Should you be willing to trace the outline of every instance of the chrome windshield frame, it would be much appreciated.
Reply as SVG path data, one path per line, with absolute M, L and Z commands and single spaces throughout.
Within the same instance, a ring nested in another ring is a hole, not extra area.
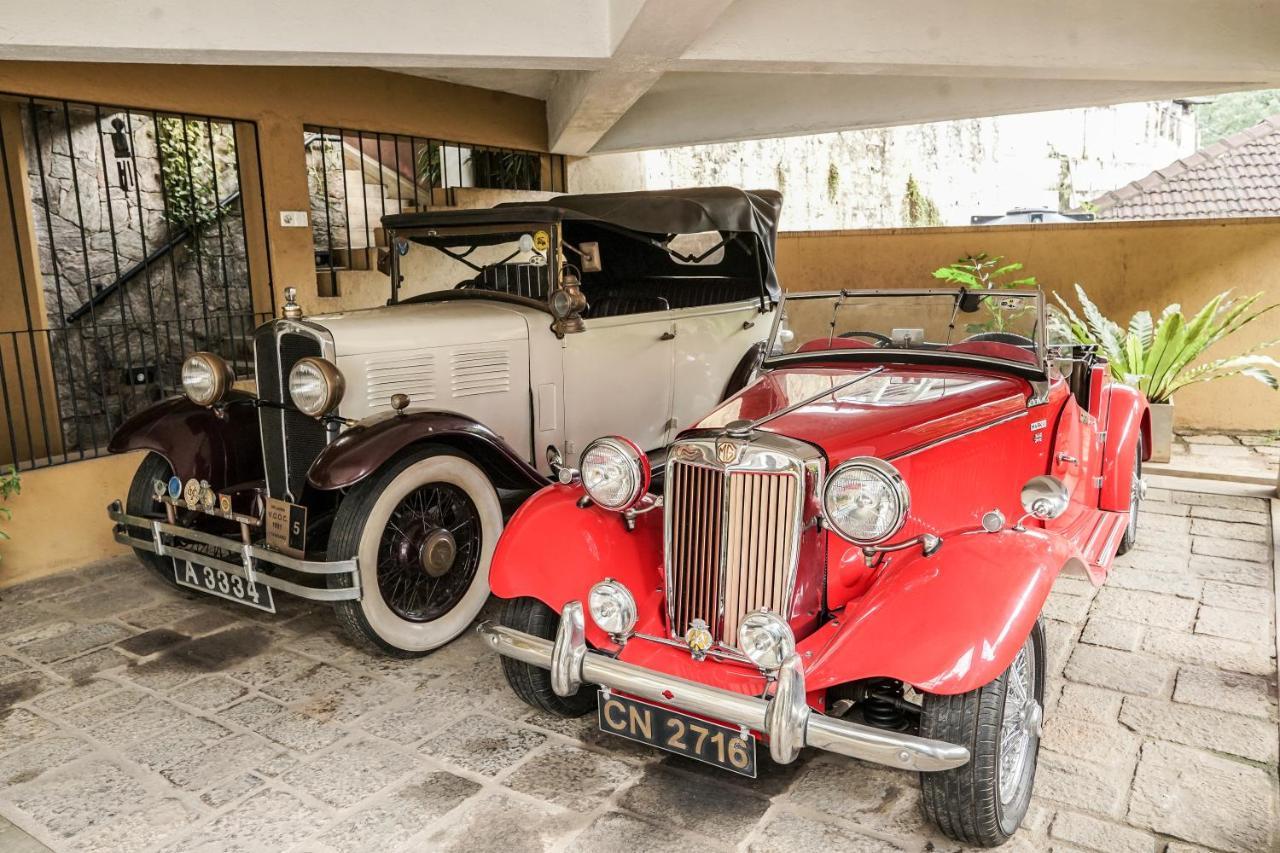
M 1047 342 L 1047 304 L 1042 291 L 1038 289 L 1017 288 L 982 291 L 954 288 L 918 288 L 914 289 L 848 289 L 806 292 L 783 292 L 766 344 L 761 369 L 783 366 L 790 362 L 818 360 L 827 354 L 839 354 L 840 360 L 875 361 L 895 361 L 894 355 L 910 355 L 912 361 L 927 361 L 932 356 L 939 356 L 938 361 L 946 363 L 988 363 L 995 369 L 1011 369 L 1020 374 L 1034 373 L 1038 379 L 1049 376 L 1049 356 Z M 774 352 L 788 302 L 792 300 L 828 299 L 842 300 L 864 298 L 949 297 L 957 300 L 966 293 L 1008 296 L 1035 300 L 1036 322 L 1033 341 L 1036 349 L 1036 364 L 992 357 L 966 354 L 963 359 L 945 357 L 959 355 L 938 350 L 907 348 L 872 348 L 863 353 L 859 350 L 814 350 L 802 354 Z M 856 358 L 846 358 L 856 352 Z

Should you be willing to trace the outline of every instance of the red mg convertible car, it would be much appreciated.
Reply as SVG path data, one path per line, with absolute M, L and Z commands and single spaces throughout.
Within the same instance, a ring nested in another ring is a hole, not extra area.
M 1043 295 L 1033 290 L 818 292 L 789 296 L 775 316 L 770 339 L 748 385 L 676 438 L 657 486 L 646 455 L 625 436 L 604 436 L 585 448 L 578 465 L 522 506 L 499 541 L 491 569 L 492 590 L 506 600 L 500 622 L 478 628 L 502 658 L 509 685 L 527 703 L 550 713 L 579 716 L 597 707 L 601 729 L 748 775 L 756 773 L 758 742 L 776 763 L 792 762 L 805 746 L 921 773 L 924 810 L 943 832 L 966 843 L 997 846 L 1015 833 L 1031 798 L 1043 713 L 1045 642 L 1039 616 L 1056 576 L 1071 571 L 1101 585 L 1115 554 L 1133 545 L 1150 417 L 1139 393 L 1113 382 L 1090 348 L 1049 343 Z

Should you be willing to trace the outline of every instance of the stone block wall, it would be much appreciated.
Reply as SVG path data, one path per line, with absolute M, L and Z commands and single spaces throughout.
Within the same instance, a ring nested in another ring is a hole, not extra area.
M 6 329 L 17 337 L 34 336 L 36 347 L 47 347 L 53 365 L 58 411 L 49 429 L 61 432 L 68 451 L 96 451 L 125 416 L 179 387 L 181 359 L 194 350 L 211 350 L 234 360 L 243 374 L 252 368 L 249 334 L 254 324 L 234 129 L 228 122 L 37 101 L 24 111 L 28 181 L 38 246 L 42 304 L 32 306 L 26 328 Z M 168 154 L 157 144 L 160 137 L 169 140 Z M 161 170 L 167 156 L 169 181 Z

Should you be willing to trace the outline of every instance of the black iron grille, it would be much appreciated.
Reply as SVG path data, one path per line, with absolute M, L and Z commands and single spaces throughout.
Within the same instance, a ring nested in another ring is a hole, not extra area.
M 322 353 L 320 342 L 312 336 L 291 332 L 280 334 L 277 341 L 277 324 L 264 325 L 255 333 L 255 357 L 257 365 L 259 397 L 265 402 L 283 404 L 286 408 L 262 406 L 259 412 L 268 493 L 275 498 L 297 500 L 301 497 L 308 469 L 327 442 L 327 433 L 322 423 L 293 409 L 287 390 L 287 377 L 293 366 L 304 357 L 319 357 Z

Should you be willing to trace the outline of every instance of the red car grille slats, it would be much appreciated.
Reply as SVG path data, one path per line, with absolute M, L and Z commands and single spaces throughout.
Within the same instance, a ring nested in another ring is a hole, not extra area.
M 800 478 L 789 472 L 726 470 L 675 461 L 669 464 L 668 503 L 668 596 L 674 636 L 682 636 L 694 619 L 705 620 L 717 641 L 730 647 L 737 646 L 737 630 L 743 616 L 762 607 L 788 617 L 790 585 L 795 566 L 797 529 L 801 507 Z

